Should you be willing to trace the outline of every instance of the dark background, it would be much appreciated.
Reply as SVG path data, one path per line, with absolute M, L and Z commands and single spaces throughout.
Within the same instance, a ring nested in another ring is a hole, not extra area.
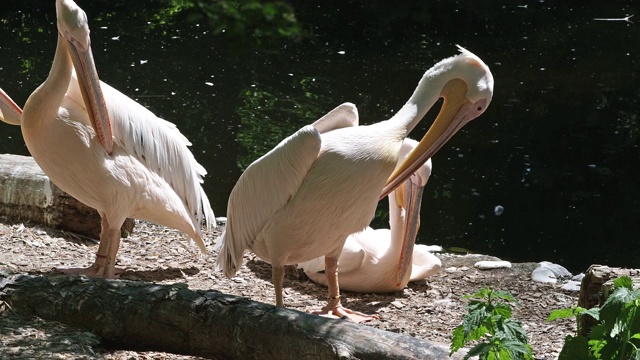
M 362 124 L 389 118 L 407 100 L 424 71 L 443 58 L 456 54 L 456 43 L 480 56 L 491 67 L 495 80 L 494 98 L 488 110 L 454 137 L 433 159 L 434 174 L 426 188 L 419 242 L 463 248 L 516 261 L 555 261 L 575 272 L 584 271 L 590 263 L 603 263 L 613 266 L 640 267 L 640 190 L 638 186 L 640 97 L 638 55 L 640 36 L 636 24 L 623 21 L 602 21 L 594 18 L 620 18 L 640 12 L 633 2 L 599 2 L 427 1 L 392 2 L 388 1 L 192 2 L 193 7 L 177 6 L 187 1 L 76 1 L 89 15 L 94 56 L 101 79 L 175 124 L 192 141 L 194 154 L 209 172 L 204 184 L 216 216 L 225 216 L 227 198 L 243 168 L 301 126 L 310 123 L 343 101 L 357 104 Z M 56 42 L 55 7 L 53 1 L 4 2 L 0 7 L 0 86 L 21 105 L 49 72 Z M 0 151 L 28 155 L 18 127 L 0 124 Z M 420 139 L 435 115 L 431 113 L 410 136 Z M 386 225 L 386 202 L 382 202 L 373 226 Z M 502 206 L 505 212 L 496 216 L 495 206 Z

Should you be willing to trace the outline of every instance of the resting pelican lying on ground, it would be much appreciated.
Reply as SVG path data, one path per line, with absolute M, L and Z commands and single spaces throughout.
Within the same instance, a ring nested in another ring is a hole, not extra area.
M 99 81 L 92 56 L 86 14 L 71 0 L 56 0 L 58 35 L 57 47 L 49 77 L 28 98 L 20 121 L 24 140 L 31 154 L 48 177 L 59 187 L 85 204 L 98 210 L 102 220 L 100 243 L 94 264 L 87 268 L 62 270 L 66 272 L 109 278 L 116 276 L 115 261 L 120 242 L 120 228 L 127 217 L 143 219 L 178 229 L 186 233 L 205 251 L 201 226 L 204 220 L 209 226 L 216 223 L 207 197 L 201 186 L 202 178 L 206 173 L 188 149 L 189 142 L 173 124 L 161 119 L 118 91 Z M 4 103 L 1 109 L 20 109 L 3 92 L 0 98 Z
M 370 293 L 380 293 L 401 291 L 409 282 L 423 279 L 438 272 L 441 267 L 441 260 L 427 250 L 426 245 L 414 245 L 420 223 L 419 218 L 422 194 L 432 170 L 431 158 L 408 179 L 388 195 L 390 229 L 373 229 L 368 227 L 363 231 L 349 235 L 338 259 L 339 267 L 338 275 L 341 289 L 357 292 Z M 308 277 L 315 282 L 326 285 L 324 256 L 297 265 L 302 268 Z M 411 151 L 417 146 L 418 142 L 412 139 L 406 138 L 402 145 L 399 161 L 403 161 Z M 411 270 L 407 271 L 399 283 L 395 280 L 404 256 L 410 257 Z
M 338 280 L 338 259 L 347 237 L 366 228 L 375 213 L 377 202 L 409 177 L 464 125 L 484 112 L 492 99 L 493 79 L 491 72 L 481 59 L 460 47 L 461 54 L 441 61 L 425 73 L 410 99 L 391 119 L 366 126 L 358 126 L 358 114 L 354 105 L 347 103 L 339 106 L 311 125 L 305 126 L 249 166 L 237 182 L 229 198 L 227 212 L 227 225 L 219 241 L 221 248 L 216 265 L 230 278 L 241 268 L 244 250 L 249 249 L 259 257 L 271 263 L 277 306 L 283 306 L 282 289 L 284 267 L 324 256 L 330 303 L 318 312 L 342 317 L 346 315 L 356 321 L 365 321 L 371 318 L 341 307 Z M 401 145 L 404 139 L 440 97 L 445 98 L 440 113 L 427 133 L 416 148 L 400 166 L 396 167 Z M 406 256 L 395 281 L 400 282 L 409 265 Z

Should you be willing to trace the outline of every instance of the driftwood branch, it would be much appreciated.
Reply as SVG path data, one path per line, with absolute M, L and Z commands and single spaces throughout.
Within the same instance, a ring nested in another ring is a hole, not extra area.
M 345 320 L 329 319 L 217 292 L 191 291 L 184 284 L 164 285 L 118 280 L 89 279 L 85 277 L 10 275 L 0 273 L 0 298 L 19 314 L 80 325 L 88 329 L 104 340 L 125 348 L 142 350 L 149 349 L 221 359 L 437 359 L 449 358 L 446 347 L 408 336 L 353 323 Z M 461 358 L 461 354 L 455 354 L 454 358 Z
M 24 221 L 73 232 L 94 238 L 99 238 L 101 223 L 100 217 L 96 210 L 81 203 L 53 184 L 36 163 L 32 157 L 6 154 L 0 154 L 0 216 L 5 216 L 13 220 Z M 130 233 L 133 229 L 135 222 L 131 219 L 127 219 L 122 228 L 123 236 Z

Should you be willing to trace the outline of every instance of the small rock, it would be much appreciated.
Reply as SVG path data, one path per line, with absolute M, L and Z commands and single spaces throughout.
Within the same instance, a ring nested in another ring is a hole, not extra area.
M 486 260 L 484 261 L 479 261 L 474 264 L 475 267 L 479 269 L 484 270 L 503 268 L 511 268 L 511 263 L 507 261 L 490 261 Z
M 580 291 L 581 285 L 581 281 L 577 281 L 571 280 L 562 286 L 563 291 L 564 290 L 571 291 Z
M 399 301 L 395 301 L 391 302 L 391 304 L 392 305 L 398 309 L 401 309 L 405 306 Z
M 571 280 L 576 281 L 582 281 L 582 280 L 584 277 L 585 276 L 584 273 L 579 273 L 581 274 L 578 274 L 572 277 Z

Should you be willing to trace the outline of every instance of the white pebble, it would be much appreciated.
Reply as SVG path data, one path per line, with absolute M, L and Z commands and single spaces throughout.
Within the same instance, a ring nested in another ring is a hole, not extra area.
M 500 261 L 479 261 L 474 264 L 474 267 L 479 268 L 477 269 L 485 270 L 503 268 L 511 268 L 512 264 L 508 261 L 498 260 Z

